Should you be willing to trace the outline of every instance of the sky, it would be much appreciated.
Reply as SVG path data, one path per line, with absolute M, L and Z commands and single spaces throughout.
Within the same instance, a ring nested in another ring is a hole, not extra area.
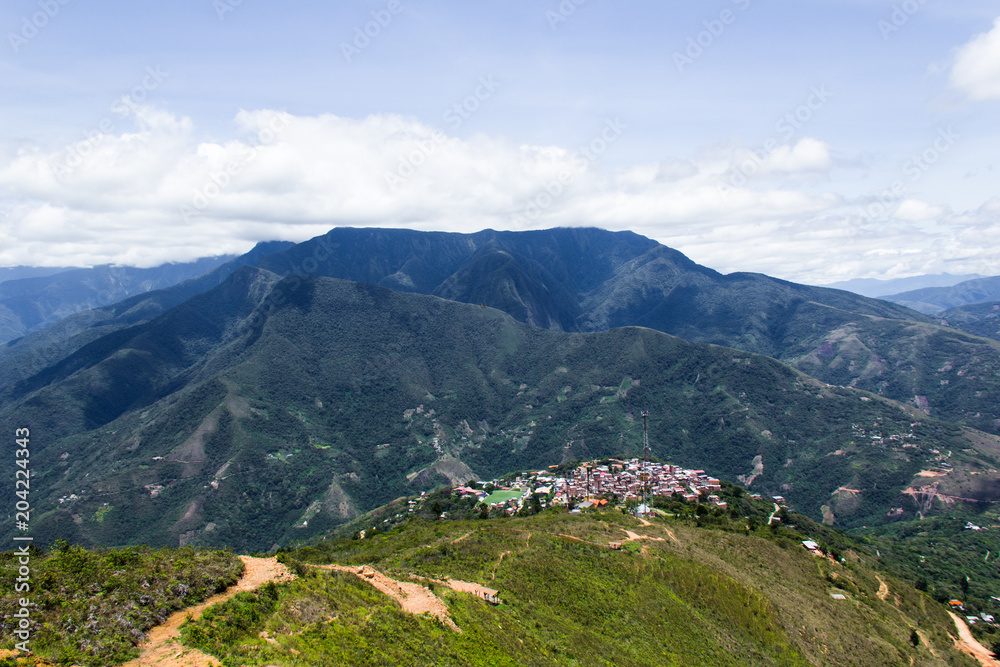
M 811 284 L 938 273 L 999 275 L 1000 266 L 1000 2 L 979 0 L 477 0 L 355 0 L 334 3 L 309 0 L 129 0 L 6 0 L 0 17 L 0 266 L 154 265 L 246 250 L 262 240 L 305 240 L 339 226 L 391 227 L 462 232 L 592 226 L 647 235 L 721 272 L 751 271 Z

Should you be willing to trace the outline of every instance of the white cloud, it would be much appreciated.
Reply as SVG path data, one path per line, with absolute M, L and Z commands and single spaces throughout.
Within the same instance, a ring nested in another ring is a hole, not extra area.
M 815 172 L 828 170 L 832 164 L 832 160 L 828 144 L 816 139 L 807 137 L 800 140 L 794 146 L 784 145 L 778 147 L 769 154 L 763 168 L 770 173 L 782 173 Z
M 1000 18 L 998 18 L 990 31 L 976 36 L 969 42 L 958 49 L 949 81 L 953 87 L 965 93 L 971 99 L 981 101 L 1000 98 Z
M 825 174 L 831 166 L 830 146 L 812 137 L 774 148 L 763 157 L 761 172 L 736 188 L 731 178 L 749 149 L 711 148 L 696 156 L 611 170 L 601 167 L 600 155 L 585 156 L 557 146 L 522 145 L 505 138 L 481 135 L 458 139 L 407 117 L 383 114 L 354 119 L 331 115 L 301 116 L 265 110 L 239 112 L 234 136 L 211 141 L 200 137 L 190 120 L 140 107 L 134 132 L 103 135 L 56 150 L 0 147 L 0 264 L 85 265 L 110 262 L 146 266 L 227 252 L 242 252 L 261 239 L 304 240 L 338 226 L 375 226 L 468 232 L 484 229 L 538 229 L 565 224 L 631 230 L 659 240 L 720 271 L 751 270 L 808 283 L 890 271 L 968 270 L 987 274 L 1000 256 L 1000 239 L 984 244 L 995 236 L 998 202 L 961 214 L 917 199 L 903 202 L 889 221 L 876 223 L 862 219 L 854 203 L 832 191 L 787 185 L 804 174 Z M 603 141 L 591 144 L 610 154 L 614 149 L 614 132 L 603 129 Z M 915 233 L 913 226 L 933 220 L 932 228 Z
M 920 222 L 933 220 L 941 218 L 946 215 L 948 211 L 947 207 L 941 206 L 935 206 L 923 201 L 914 199 L 906 199 L 901 202 L 893 214 L 894 219 L 911 222 Z

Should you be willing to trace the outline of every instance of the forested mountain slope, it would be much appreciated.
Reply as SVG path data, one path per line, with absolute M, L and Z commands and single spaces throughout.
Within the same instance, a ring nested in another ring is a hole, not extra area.
M 879 523 L 895 505 L 913 517 L 919 507 L 902 495 L 917 473 L 939 460 L 942 448 L 957 452 L 949 464 L 980 471 L 998 466 L 996 442 L 853 390 L 828 386 L 764 356 L 690 342 L 643 327 L 575 334 L 530 327 L 495 309 L 334 279 L 297 276 L 285 279 L 255 267 L 242 267 L 214 289 L 192 298 L 151 321 L 115 331 L 88 344 L 64 360 L 7 388 L 1 417 L 40 434 L 33 460 L 39 533 L 99 544 L 199 542 L 257 549 L 318 531 L 410 491 L 518 468 L 543 467 L 569 459 L 640 452 L 642 409 L 651 411 L 653 453 L 683 466 L 704 468 L 730 479 L 742 476 L 752 487 L 784 495 L 817 519 L 826 514 L 847 525 Z

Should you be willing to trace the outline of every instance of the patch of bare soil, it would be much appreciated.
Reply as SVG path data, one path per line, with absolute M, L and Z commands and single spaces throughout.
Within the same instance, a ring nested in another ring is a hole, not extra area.
M 454 590 L 461 592 L 470 593 L 478 597 L 486 599 L 494 598 L 499 594 L 498 590 L 489 588 L 473 582 L 467 582 L 458 580 L 448 579 L 443 583 Z
M 972 636 L 971 632 L 965 622 L 953 612 L 949 611 L 949 615 L 951 616 L 959 634 L 959 639 L 954 640 L 956 648 L 978 660 L 983 667 L 1000 667 L 1000 662 L 992 657 L 992 652 L 984 647 Z
M 655 541 L 665 541 L 665 539 L 660 537 L 653 537 L 645 535 L 640 535 L 633 532 L 625 529 L 621 529 L 626 533 L 627 537 L 626 541 L 646 540 Z
M 431 579 L 420 577 L 410 574 L 412 579 L 430 581 L 436 584 L 447 587 L 459 592 L 470 593 L 478 597 L 496 604 L 499 603 L 499 591 L 495 589 L 489 588 L 477 583 L 450 579 L 445 580 Z
M 880 600 L 884 601 L 888 598 L 889 590 L 887 583 L 880 577 L 876 576 L 880 584 L 877 596 Z
M 239 593 L 253 590 L 271 581 L 285 581 L 293 579 L 294 575 L 282 564 L 277 562 L 276 558 L 255 558 L 248 556 L 240 556 L 245 566 L 244 574 L 235 585 L 199 604 L 174 613 L 168 619 L 165 623 L 155 627 L 151 630 L 146 640 L 140 647 L 141 652 L 140 657 L 127 663 L 122 667 L 216 667 L 221 664 L 218 660 L 197 650 L 183 646 L 179 640 L 179 628 L 188 618 L 197 619 L 211 606 L 224 602 Z
M 426 613 L 437 618 L 444 624 L 456 632 L 463 632 L 453 621 L 444 602 L 428 589 L 421 585 L 414 583 L 396 581 L 368 566 L 358 567 L 353 567 L 334 565 L 314 565 L 313 567 L 339 571 L 354 574 L 370 584 L 383 593 L 397 601 L 405 612 L 416 614 L 422 614 Z

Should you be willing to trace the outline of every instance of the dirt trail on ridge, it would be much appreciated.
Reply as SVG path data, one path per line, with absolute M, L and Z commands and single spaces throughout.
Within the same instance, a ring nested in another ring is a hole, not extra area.
M 140 657 L 126 663 L 122 667 L 216 667 L 221 664 L 219 660 L 194 649 L 183 646 L 179 640 L 179 628 L 189 616 L 193 619 L 199 618 L 207 608 L 226 601 L 241 592 L 251 591 L 271 581 L 285 581 L 293 579 L 294 575 L 274 558 L 256 558 L 248 556 L 240 556 L 245 566 L 244 574 L 235 585 L 199 604 L 173 613 L 166 622 L 153 628 L 145 641 L 140 647 L 141 652 Z
M 374 586 L 378 590 L 399 602 L 403 611 L 417 615 L 427 613 L 437 618 L 455 632 L 463 633 L 451 618 L 445 603 L 426 587 L 415 583 L 397 581 L 367 566 L 311 565 L 316 568 L 340 571 L 355 575 Z

